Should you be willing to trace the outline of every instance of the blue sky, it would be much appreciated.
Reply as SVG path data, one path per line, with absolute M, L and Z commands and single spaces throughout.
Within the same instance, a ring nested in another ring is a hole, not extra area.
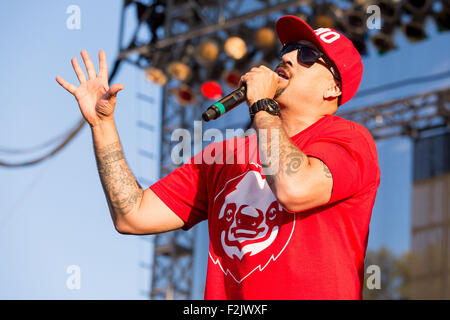
M 150 276 L 149 269 L 145 267 L 150 261 L 151 253 L 150 236 L 126 236 L 118 234 L 113 227 L 96 169 L 90 131 L 86 126 L 65 149 L 49 160 L 30 168 L 16 169 L 0 168 L 0 299 L 144 299 L 148 295 Z M 105 49 L 110 68 L 118 52 L 118 36 L 121 1 L 29 1 L 0 2 L 0 26 L 2 31 L 3 49 L 0 53 L 0 95 L 2 99 L 0 110 L 0 147 L 19 148 L 32 147 L 63 133 L 76 124 L 81 115 L 74 99 L 56 83 L 55 76 L 60 76 L 73 83 L 77 83 L 69 60 L 83 49 L 88 50 L 96 66 L 98 50 Z M 381 182 L 372 218 L 369 248 L 378 248 L 383 245 L 400 254 L 409 249 L 410 196 L 412 177 L 411 144 L 407 138 L 395 138 L 377 143 L 381 172 Z M 118 130 L 129 166 L 144 188 L 157 178 L 157 164 L 138 156 L 138 147 L 157 152 L 159 144 L 157 134 L 149 135 L 137 129 L 136 121 L 141 118 L 156 126 L 159 122 L 160 92 L 157 87 L 146 82 L 142 71 L 124 63 L 114 82 L 125 84 L 125 90 L 119 93 L 115 117 Z M 379 57 L 370 46 L 370 56 L 363 60 L 365 69 L 361 90 L 400 80 L 450 70 L 450 60 L 445 53 L 450 51 L 450 35 L 436 32 L 434 25 L 429 25 L 430 39 L 414 44 L 407 42 L 401 34 L 396 38 L 399 50 Z M 450 85 L 448 79 L 403 88 L 355 99 L 344 106 L 347 110 Z M 207 248 L 204 241 L 199 241 L 196 264 L 195 297 L 202 298 L 202 282 Z M 66 29 L 67 6 L 77 4 L 81 10 L 81 30 Z M 69 276 L 65 271 L 69 265 L 78 265 L 81 270 L 81 290 L 69 290 L 65 284 Z M 233 123 L 247 112 L 243 105 L 222 119 Z M 15 157 L 0 153 L 0 159 L 11 161 L 33 158 L 41 153 Z M 139 92 L 156 98 L 152 105 L 135 97 Z M 204 222 L 200 228 L 199 239 L 207 234 Z

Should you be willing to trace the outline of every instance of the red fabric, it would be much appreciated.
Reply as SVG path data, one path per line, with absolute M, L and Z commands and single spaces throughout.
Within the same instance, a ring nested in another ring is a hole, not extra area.
M 170 208 L 186 222 L 184 229 L 188 229 L 203 219 L 208 219 L 210 242 L 205 299 L 360 299 L 362 295 L 362 284 L 364 276 L 364 259 L 368 236 L 370 219 L 380 178 L 376 148 L 373 138 L 363 126 L 332 115 L 327 115 L 290 139 L 306 154 L 320 159 L 327 165 L 333 175 L 333 189 L 330 203 L 304 212 L 290 213 L 282 210 L 269 188 L 261 171 L 258 153 L 254 147 L 245 158 L 240 158 L 242 164 L 225 164 L 242 156 L 242 149 L 232 144 L 256 145 L 256 136 L 232 139 L 221 143 L 212 143 L 188 163 L 165 177 L 150 187 Z M 201 164 L 199 160 L 206 155 L 213 155 L 220 159 L 222 163 Z

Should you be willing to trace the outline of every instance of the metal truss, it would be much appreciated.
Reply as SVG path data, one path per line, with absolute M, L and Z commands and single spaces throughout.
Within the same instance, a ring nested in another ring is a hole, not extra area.
M 450 128 L 450 88 L 440 90 L 421 94 L 414 96 L 396 100 L 377 105 L 360 108 L 353 111 L 338 113 L 340 117 L 360 123 L 368 129 L 376 140 L 385 139 L 397 136 L 409 136 L 413 138 L 418 138 L 421 133 L 428 130 L 446 127 Z
M 193 249 L 195 237 L 195 228 L 189 231 L 179 230 L 156 235 L 154 238 L 154 256 L 152 268 L 152 278 L 151 299 L 189 299 L 191 295 L 193 273 L 192 269 L 193 261 Z M 161 110 L 162 114 L 161 121 L 161 141 L 160 164 L 160 177 L 163 177 L 177 168 L 171 159 L 171 155 L 173 142 L 171 138 L 173 130 L 180 128 L 188 129 L 192 133 L 194 120 L 199 120 L 201 111 L 199 108 L 181 108 L 171 95 L 167 86 L 163 87 L 163 96 Z
M 303 5 L 311 3 L 311 0 L 264 0 L 248 1 L 252 6 L 244 6 L 242 0 L 189 0 L 185 1 L 177 0 L 167 0 L 165 1 L 125 1 L 124 9 L 132 4 L 137 2 L 146 3 L 147 7 L 143 12 L 133 35 L 132 40 L 128 46 L 123 46 L 121 40 L 120 47 L 119 59 L 129 59 L 129 56 L 136 53 L 140 56 L 146 56 L 151 57 L 156 51 L 168 49 L 180 43 L 214 33 L 223 30 L 227 30 L 256 18 L 266 17 L 274 12 L 296 13 L 297 8 Z M 160 38 L 156 32 L 154 32 L 150 41 L 141 42 L 139 39 L 139 33 L 145 21 L 151 18 L 154 6 L 159 4 L 164 5 L 164 29 L 163 34 Z M 122 13 L 122 29 L 123 29 L 125 17 L 125 9 Z M 123 32 L 120 38 L 123 39 Z

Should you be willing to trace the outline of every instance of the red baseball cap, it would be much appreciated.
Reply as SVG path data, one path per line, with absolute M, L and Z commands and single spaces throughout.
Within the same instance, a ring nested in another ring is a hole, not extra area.
M 363 72 L 363 67 L 360 54 L 353 45 L 352 41 L 337 31 L 331 28 L 321 28 L 314 30 L 305 22 L 296 16 L 287 15 L 278 19 L 276 23 L 276 31 L 279 39 L 282 45 L 290 42 L 294 42 L 302 40 L 306 40 L 314 44 L 320 50 L 334 63 L 338 70 L 341 78 L 342 86 L 342 93 L 340 101 L 340 105 L 350 100 L 356 93 L 360 84 Z

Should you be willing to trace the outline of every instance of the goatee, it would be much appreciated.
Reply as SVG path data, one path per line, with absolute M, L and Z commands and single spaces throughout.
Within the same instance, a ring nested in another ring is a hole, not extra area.
M 277 89 L 275 94 L 274 99 L 279 97 L 284 91 L 286 88 L 286 87 L 282 88 L 279 88 Z

